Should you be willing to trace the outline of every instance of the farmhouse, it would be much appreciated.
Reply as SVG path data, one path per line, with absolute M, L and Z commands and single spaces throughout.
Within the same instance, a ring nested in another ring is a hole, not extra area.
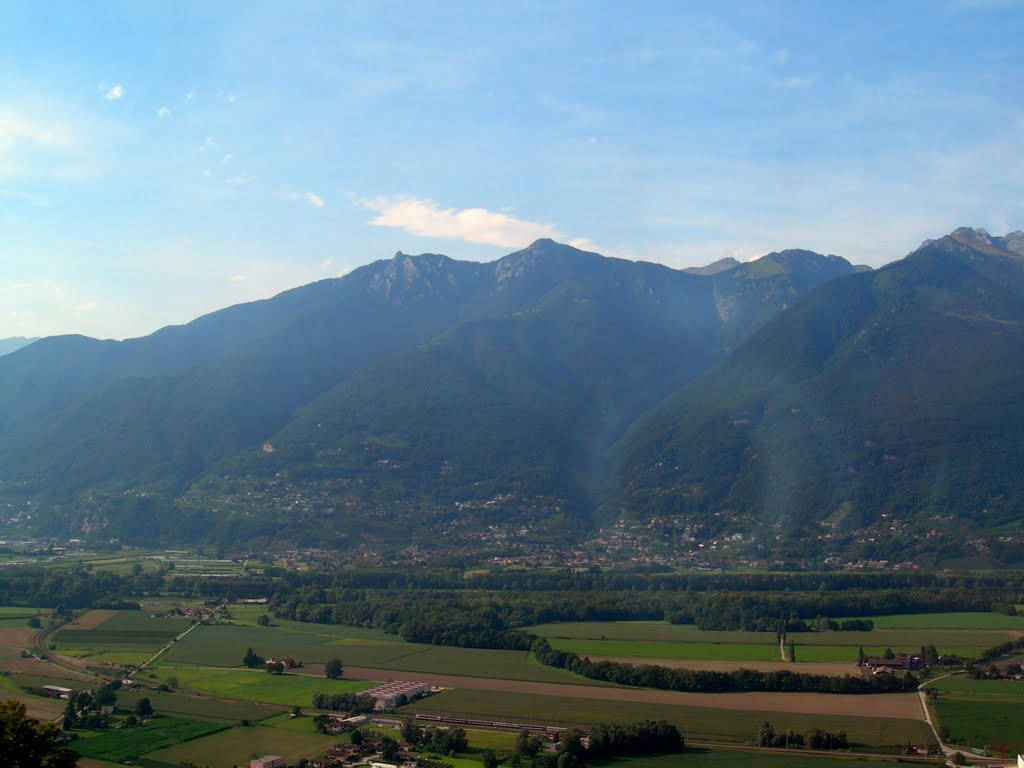
M 72 689 L 53 685 L 46 685 L 42 687 L 44 695 L 56 698 L 65 699 L 69 699 Z
M 269 755 L 249 761 L 250 762 L 250 768 L 283 768 L 284 764 L 284 758 L 276 755 Z
M 920 670 L 922 666 L 922 660 L 919 654 L 902 654 L 897 654 L 891 659 L 880 657 L 870 657 L 866 659 L 864 663 L 866 668 L 870 670 L 875 674 L 891 673 L 907 671 L 913 671 Z

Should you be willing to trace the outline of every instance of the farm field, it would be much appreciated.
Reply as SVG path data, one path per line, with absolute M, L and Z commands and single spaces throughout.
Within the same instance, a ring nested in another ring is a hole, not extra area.
M 982 612 L 950 612 L 948 613 L 908 614 L 870 617 L 874 621 L 876 629 L 930 629 L 963 630 L 1016 630 L 1024 633 L 1024 616 L 1008 616 L 1000 613 Z
M 665 719 L 676 724 L 688 740 L 718 740 L 742 743 L 753 739 L 760 724 L 766 720 L 772 722 L 777 731 L 790 729 L 802 733 L 815 727 L 846 730 L 851 741 L 861 746 L 879 747 L 904 743 L 925 743 L 930 732 L 925 723 L 916 720 L 885 717 L 870 701 L 873 697 L 861 697 L 864 713 L 875 711 L 879 716 L 860 716 L 799 713 L 746 709 L 728 709 L 646 702 L 587 699 L 565 696 L 540 696 L 524 692 L 516 692 L 455 689 L 432 696 L 403 708 L 402 712 L 470 717 L 484 716 L 507 721 L 545 724 L 586 726 L 605 721 L 632 721 Z M 776 697 L 784 700 L 792 694 Z
M 189 628 L 190 622 L 183 618 L 154 618 L 146 611 L 94 611 L 84 615 L 77 626 L 73 625 L 62 628 L 50 639 L 58 653 L 98 661 L 117 663 L 137 664 L 149 657 L 177 635 Z
M 159 714 L 195 720 L 203 720 L 231 724 L 237 724 L 244 720 L 257 722 L 280 714 L 281 708 L 245 701 L 222 701 L 210 697 L 146 690 L 129 690 L 121 689 L 118 693 L 118 707 L 132 710 L 140 698 L 149 698 L 153 709 Z
M 949 743 L 968 747 L 1009 744 L 1020 744 L 1022 737 L 1022 724 L 1024 720 L 1024 698 L 1011 699 L 955 694 L 943 694 L 932 704 L 940 723 L 950 729 Z
M 691 768 L 882 768 L 899 765 L 896 761 L 889 761 L 861 758 L 855 756 L 833 757 L 802 755 L 797 751 L 781 754 L 746 750 L 712 749 L 689 747 L 679 754 L 626 758 L 613 758 L 593 763 L 599 768 L 676 768 L 681 765 Z
M 92 736 L 71 743 L 71 747 L 82 756 L 102 759 L 117 762 L 133 759 L 154 750 L 188 741 L 224 729 L 225 725 L 165 717 L 157 719 L 135 728 L 115 730 Z
M 319 692 L 346 693 L 358 692 L 372 687 L 374 683 L 349 680 L 330 680 L 325 677 L 295 674 L 272 675 L 262 670 L 232 670 L 169 666 L 161 666 L 145 674 L 147 680 L 155 682 L 166 682 L 173 677 L 177 678 L 179 687 L 210 695 L 256 702 L 305 707 L 311 706 L 314 694 Z
M 1024 681 L 974 679 L 958 676 L 953 676 L 937 680 L 929 686 L 944 692 L 983 695 L 997 697 L 1005 697 L 1018 698 L 1024 702 Z
M 748 662 L 780 660 L 774 633 L 735 631 L 703 631 L 692 625 L 672 625 L 665 622 L 567 622 L 532 626 L 523 629 L 547 637 L 553 647 L 586 656 L 625 660 L 638 659 L 696 660 Z M 974 619 L 961 619 L 961 625 L 978 624 L 979 628 L 944 629 L 930 628 L 903 628 L 879 629 L 869 632 L 820 632 L 792 633 L 787 637 L 797 645 L 797 662 L 856 664 L 859 647 L 868 655 L 882 655 L 887 648 L 897 652 L 914 652 L 928 644 L 936 645 L 940 652 L 972 657 L 1013 637 L 1013 631 L 983 627 L 987 614 L 967 614 Z M 993 614 L 998 619 L 1020 619 Z
M 166 664 L 179 666 L 238 667 L 247 647 L 264 657 L 291 657 L 302 661 L 305 666 L 320 664 L 338 657 L 348 666 L 383 669 L 402 674 L 457 672 L 469 676 L 496 677 L 537 682 L 595 684 L 569 672 L 543 666 L 532 661 L 526 651 L 485 650 L 413 644 L 381 632 L 352 627 L 281 622 L 276 626 L 263 627 L 245 624 L 200 626 L 181 641 L 161 660 Z
M 236 727 L 209 736 L 148 753 L 145 758 L 159 761 L 174 766 L 184 763 L 209 766 L 207 768 L 232 768 L 237 765 L 246 765 L 253 755 L 275 754 L 284 757 L 286 763 L 294 765 L 300 758 L 311 758 L 322 754 L 340 739 L 315 733 L 310 725 L 310 733 L 304 734 L 260 724 L 252 727 Z

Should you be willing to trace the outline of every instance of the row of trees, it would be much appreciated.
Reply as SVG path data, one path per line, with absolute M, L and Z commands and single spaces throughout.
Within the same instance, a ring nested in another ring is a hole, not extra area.
M 527 639 L 503 634 L 518 627 L 558 621 L 668 620 L 673 623 L 693 623 L 703 629 L 721 630 L 778 631 L 796 632 L 817 630 L 866 631 L 874 627 L 870 619 L 841 620 L 846 616 L 990 609 L 994 592 L 985 589 L 977 593 L 955 590 L 848 590 L 840 592 L 656 592 L 543 591 L 531 592 L 455 590 L 380 590 L 302 586 L 293 590 L 279 589 L 271 603 L 277 617 L 310 622 L 379 627 L 413 642 L 488 648 L 523 648 Z
M 587 749 L 589 754 L 596 756 L 628 756 L 679 752 L 683 749 L 684 740 L 677 727 L 663 720 L 658 722 L 648 721 L 629 724 L 607 723 L 598 724 L 590 730 Z
M 375 704 L 373 697 L 356 693 L 331 693 L 319 692 L 313 695 L 312 704 L 313 708 L 317 709 L 342 712 L 350 712 L 354 714 L 372 712 Z
M 918 681 L 909 671 L 903 677 L 886 675 L 867 678 L 796 673 L 788 670 L 768 672 L 744 669 L 724 671 L 676 669 L 649 664 L 635 665 L 609 661 L 593 662 L 574 653 L 553 649 L 545 638 L 539 638 L 533 645 L 533 654 L 542 664 L 567 670 L 585 677 L 625 685 L 668 690 L 708 693 L 740 691 L 809 692 L 847 694 L 858 694 L 911 691 L 917 689 Z

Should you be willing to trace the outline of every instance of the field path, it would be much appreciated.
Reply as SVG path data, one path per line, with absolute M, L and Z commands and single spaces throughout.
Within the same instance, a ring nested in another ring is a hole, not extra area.
M 842 716 L 847 717 L 882 717 L 898 719 L 924 720 L 917 693 L 897 694 L 844 695 L 832 694 L 753 692 L 706 694 L 631 688 L 531 682 L 463 676 L 419 673 L 345 666 L 344 679 L 377 681 L 400 680 L 420 681 L 439 687 L 520 693 L 571 698 L 687 706 L 727 710 L 746 710 Z

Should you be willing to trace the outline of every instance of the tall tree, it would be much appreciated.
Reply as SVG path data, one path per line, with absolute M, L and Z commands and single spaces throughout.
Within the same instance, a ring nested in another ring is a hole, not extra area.
M 60 729 L 50 723 L 43 723 L 27 717 L 24 704 L 14 701 L 0 702 L 0 755 L 4 756 L 4 765 L 13 768 L 74 768 L 77 764 L 77 753 L 60 743 Z

